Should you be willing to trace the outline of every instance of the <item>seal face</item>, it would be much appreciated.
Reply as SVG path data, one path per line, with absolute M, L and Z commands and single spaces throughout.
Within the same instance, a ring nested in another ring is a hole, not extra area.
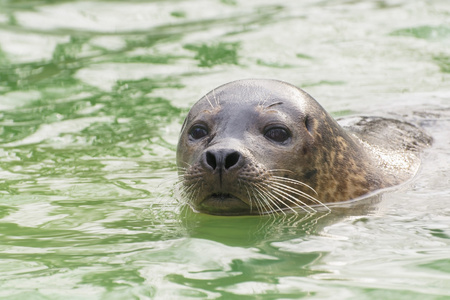
M 373 126 L 373 120 L 368 119 L 355 121 L 357 129 L 353 133 L 343 129 L 314 99 L 301 89 L 280 81 L 260 79 L 235 81 L 216 88 L 198 101 L 191 109 L 182 127 L 177 150 L 177 164 L 179 168 L 181 195 L 193 209 L 200 212 L 223 215 L 262 214 L 290 210 L 295 211 L 302 210 L 312 212 L 315 206 L 352 199 L 374 190 L 396 184 L 409 178 L 416 172 L 419 162 L 417 153 L 425 145 L 430 143 L 430 139 L 422 133 L 420 141 L 414 140 L 415 147 L 384 148 L 370 145 L 385 133 L 381 128 L 364 141 L 364 122 Z M 408 129 L 422 132 L 412 125 Z

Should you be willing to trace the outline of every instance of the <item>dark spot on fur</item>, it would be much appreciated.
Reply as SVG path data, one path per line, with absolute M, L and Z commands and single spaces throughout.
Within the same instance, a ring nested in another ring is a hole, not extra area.
M 308 179 L 312 179 L 310 178 L 317 174 L 317 169 L 312 169 L 314 170 L 311 170 L 305 173 L 305 178 Z
M 304 146 L 306 147 L 303 147 L 302 151 L 303 155 L 306 155 L 308 151 L 308 147 Z
M 324 155 L 322 157 L 324 164 L 328 164 L 328 160 L 329 162 L 327 155 L 327 153 L 324 153 Z
M 347 190 L 347 184 L 346 180 L 342 181 L 341 181 L 338 186 L 337 189 L 340 193 L 345 193 Z

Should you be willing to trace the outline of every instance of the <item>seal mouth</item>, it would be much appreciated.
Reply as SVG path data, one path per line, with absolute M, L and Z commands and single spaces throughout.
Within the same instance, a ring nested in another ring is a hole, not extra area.
M 227 193 L 212 193 L 209 198 L 213 198 L 222 201 L 226 201 L 231 198 L 234 198 L 239 199 L 237 198 L 231 194 Z
M 199 205 L 200 206 L 196 208 L 201 212 L 205 212 L 210 214 L 231 215 L 244 214 L 249 212 L 250 208 L 248 204 L 239 198 L 231 194 L 227 193 L 213 193 L 205 198 Z

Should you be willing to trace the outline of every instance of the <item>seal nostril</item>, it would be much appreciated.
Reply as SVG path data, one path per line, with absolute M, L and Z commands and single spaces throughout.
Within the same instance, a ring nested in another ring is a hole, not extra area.
M 225 161 L 225 166 L 224 164 L 225 169 L 228 169 L 236 165 L 240 158 L 240 153 L 236 151 L 234 151 L 226 156 Z
M 206 154 L 206 161 L 209 166 L 211 166 L 213 170 L 215 170 L 217 165 L 216 158 L 214 154 L 208 151 Z

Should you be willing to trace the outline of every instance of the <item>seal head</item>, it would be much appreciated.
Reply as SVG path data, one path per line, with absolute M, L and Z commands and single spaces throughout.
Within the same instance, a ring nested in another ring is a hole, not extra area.
M 200 212 L 223 215 L 260 214 L 290 210 L 295 211 L 302 210 L 310 212 L 317 206 L 322 206 L 326 203 L 343 201 L 355 198 L 374 190 L 396 184 L 412 176 L 417 169 L 418 163 L 415 155 L 400 158 L 398 165 L 406 166 L 403 170 L 387 165 L 379 149 L 375 149 L 356 134 L 343 129 L 310 95 L 295 86 L 275 80 L 253 79 L 232 82 L 216 88 L 198 101 L 191 109 L 182 127 L 177 150 L 177 164 L 179 168 L 181 195 L 193 209 Z

